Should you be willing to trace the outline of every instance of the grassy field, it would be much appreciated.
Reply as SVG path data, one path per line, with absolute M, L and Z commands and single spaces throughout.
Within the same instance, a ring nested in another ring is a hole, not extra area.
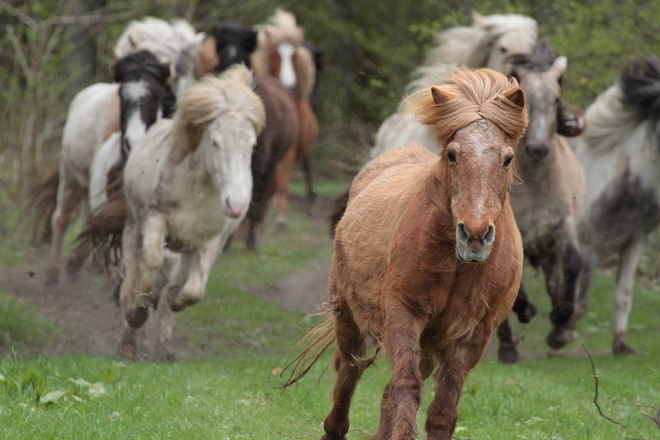
M 20 344 L 37 344 L 57 336 L 58 328 L 46 318 L 39 317 L 12 296 L 18 292 L 0 292 L 0 344 L 14 344 L 16 352 L 0 360 L 0 439 L 305 439 L 322 437 L 322 423 L 330 408 L 329 396 L 335 375 L 330 369 L 321 376 L 331 358 L 328 353 L 301 383 L 285 391 L 279 390 L 281 358 L 315 321 L 248 293 L 255 284 L 275 284 L 285 275 L 316 267 L 330 258 L 331 248 L 326 226 L 319 220 L 311 221 L 294 208 L 289 233 L 281 235 L 268 233 L 262 251 L 252 255 L 236 245 L 219 259 L 210 278 L 205 301 L 179 315 L 177 324 L 201 355 L 197 359 L 168 364 L 147 361 L 132 363 L 86 356 L 22 357 Z M 660 405 L 660 294 L 654 286 L 637 284 L 628 341 L 639 350 L 634 356 L 614 359 L 610 353 L 613 276 L 608 271 L 600 272 L 595 280 L 590 311 L 578 327 L 578 340 L 568 347 L 563 356 L 548 358 L 543 340 L 550 328 L 547 318 L 549 303 L 539 278 L 529 270 L 525 278 L 530 295 L 540 308 L 540 315 L 526 327 L 515 326 L 524 360 L 515 366 L 499 365 L 490 354 L 468 377 L 459 409 L 456 439 L 491 440 L 516 439 L 660 439 L 660 430 L 639 412 L 654 413 Z M 360 439 L 375 432 L 378 423 L 380 396 L 390 374 L 387 360 L 383 357 L 363 375 L 351 411 L 350 439 Z M 599 379 L 599 401 L 604 413 L 627 426 L 617 426 L 599 415 L 594 404 L 594 377 L 580 344 L 585 342 L 593 354 Z M 20 258 L 9 255 L 27 249 L 19 236 L 0 244 L 0 262 L 19 265 Z M 433 396 L 433 382 L 428 380 L 418 421 L 423 427 L 426 407 Z M 321 193 L 334 193 L 336 186 L 322 186 Z M 214 355 L 203 357 L 204 349 Z

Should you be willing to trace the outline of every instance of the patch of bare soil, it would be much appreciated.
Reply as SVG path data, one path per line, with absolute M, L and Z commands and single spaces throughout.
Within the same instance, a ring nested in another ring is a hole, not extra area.
M 28 306 L 41 317 L 54 323 L 62 330 L 45 345 L 27 343 L 17 349 L 18 353 L 28 356 L 44 355 L 49 356 L 84 354 L 94 356 L 115 357 L 123 324 L 122 317 L 113 298 L 115 286 L 103 275 L 87 271 L 83 272 L 74 280 L 61 280 L 57 286 L 45 287 L 45 258 L 36 258 L 35 263 L 9 269 L 0 269 L 0 290 L 5 294 L 14 296 L 18 301 Z M 323 301 L 327 301 L 327 285 L 330 263 L 326 262 L 284 277 L 276 284 L 265 286 L 255 286 L 251 292 L 280 303 L 286 309 L 312 313 L 317 311 L 317 306 Z M 217 355 L 212 351 L 213 343 L 194 344 L 189 339 L 185 328 L 175 325 L 171 349 L 179 360 Z M 292 196 L 290 201 L 311 218 L 326 225 L 331 204 L 330 200 L 318 197 L 313 202 L 301 197 Z M 157 311 L 151 309 L 150 318 L 138 333 L 138 352 L 140 358 L 145 359 L 152 356 L 157 333 Z M 6 355 L 10 348 L 0 348 L 0 356 Z

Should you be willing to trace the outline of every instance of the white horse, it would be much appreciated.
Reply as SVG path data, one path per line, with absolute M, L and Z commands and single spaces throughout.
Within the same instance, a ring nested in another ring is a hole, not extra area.
M 619 266 L 614 301 L 613 328 L 613 354 L 625 354 L 634 352 L 633 348 L 626 344 L 626 334 L 629 314 L 632 308 L 633 286 L 637 264 L 645 248 L 649 234 L 656 229 L 660 221 L 660 123 L 658 110 L 660 106 L 660 60 L 655 56 L 633 62 L 624 68 L 618 81 L 598 98 L 586 111 L 587 129 L 582 137 L 573 142 L 585 172 L 587 189 L 578 224 L 585 262 L 579 294 L 577 319 L 585 313 L 594 269 L 600 260 L 614 254 L 619 254 Z
M 70 105 L 62 140 L 62 148 L 57 179 L 52 180 L 57 187 L 55 200 L 50 201 L 54 208 L 44 207 L 52 212 L 50 222 L 52 233 L 51 251 L 47 267 L 47 282 L 51 284 L 57 281 L 59 270 L 63 237 L 75 209 L 84 198 L 90 185 L 90 171 L 93 159 L 106 141 L 115 146 L 119 137 L 116 133 L 121 131 L 125 150 L 141 139 L 149 125 L 141 116 L 141 111 L 133 111 L 126 120 L 121 119 L 120 100 L 129 100 L 142 103 L 153 98 L 154 91 L 143 82 L 137 81 L 132 85 L 124 85 L 101 83 L 90 86 L 78 93 Z M 196 60 L 204 36 L 203 32 L 196 35 L 190 26 L 182 20 L 171 24 L 159 19 L 148 17 L 140 21 L 131 22 L 116 44 L 114 53 L 119 58 L 147 50 L 155 54 L 173 73 L 173 83 L 176 92 L 188 87 L 194 79 Z M 99 177 L 107 173 L 115 164 L 112 157 L 100 160 L 100 164 L 95 167 L 99 172 L 95 181 L 99 181 Z M 107 146 L 103 154 L 116 154 L 115 150 Z M 101 194 L 96 187 L 94 194 Z
M 511 72 L 511 66 L 507 59 L 512 54 L 530 52 L 537 41 L 537 22 L 531 18 L 513 14 L 484 16 L 474 13 L 472 26 L 458 27 L 443 31 L 437 37 L 438 45 L 427 54 L 424 66 L 419 67 L 414 74 L 415 78 L 406 88 L 409 93 L 434 85 L 444 84 L 456 66 L 462 66 L 474 68 L 485 67 L 507 74 Z M 377 133 L 375 145 L 371 151 L 371 157 L 375 158 L 381 154 L 398 146 L 414 142 L 435 153 L 439 153 L 440 147 L 428 127 L 418 122 L 412 112 L 398 113 L 389 116 L 381 125 Z
M 136 329 L 142 326 L 148 316 L 148 307 L 160 300 L 158 351 L 168 357 L 167 344 L 171 337 L 173 322 L 173 313 L 200 301 L 204 295 L 209 272 L 218 252 L 243 219 L 250 203 L 252 187 L 251 158 L 257 136 L 265 124 L 265 110 L 262 102 L 252 89 L 252 73 L 244 66 L 238 65 L 229 69 L 218 78 L 208 76 L 181 94 L 174 120 L 164 120 L 154 125 L 128 158 L 124 172 L 124 188 L 128 211 L 122 238 L 125 273 L 120 292 L 120 303 L 125 316 L 125 326 L 119 350 L 120 354 L 129 358 L 136 358 Z M 173 268 L 165 259 L 165 249 L 181 254 Z

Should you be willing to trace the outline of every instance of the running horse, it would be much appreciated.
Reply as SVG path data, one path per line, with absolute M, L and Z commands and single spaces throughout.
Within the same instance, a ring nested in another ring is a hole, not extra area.
M 286 230 L 287 222 L 288 188 L 294 164 L 306 158 L 318 135 L 318 121 L 311 104 L 310 99 L 315 84 L 316 68 L 312 52 L 303 45 L 303 29 L 297 25 L 295 17 L 290 13 L 278 10 L 265 25 L 258 26 L 257 47 L 252 56 L 252 65 L 257 73 L 266 73 L 279 80 L 290 91 L 296 111 L 298 123 L 298 132 L 295 144 L 278 163 L 276 168 L 274 193 L 277 197 L 276 227 Z M 308 194 L 312 195 L 309 161 L 304 168 L 308 185 Z
M 625 66 L 615 84 L 598 97 L 586 111 L 587 131 L 574 142 L 577 154 L 585 170 L 587 190 L 578 225 L 585 265 L 581 280 L 575 321 L 582 317 L 586 311 L 593 273 L 599 261 L 613 255 L 619 256 L 614 302 L 612 350 L 615 355 L 633 354 L 634 350 L 625 340 L 633 298 L 633 287 L 637 265 L 648 242 L 648 237 L 660 224 L 660 95 L 660 60 L 656 55 L 634 61 Z
M 35 229 L 43 231 L 41 241 L 51 241 L 51 250 L 47 265 L 47 284 L 56 283 L 59 276 L 63 237 L 67 229 L 73 213 L 86 197 L 90 183 L 90 170 L 94 157 L 104 143 L 115 133 L 126 131 L 122 141 L 125 149 L 131 147 L 146 130 L 150 116 L 146 116 L 141 124 L 135 117 L 126 121 L 127 125 L 122 127 L 120 100 L 141 102 L 140 106 L 152 106 L 148 101 L 165 96 L 160 92 L 137 81 L 134 86 L 122 87 L 123 94 L 120 98 L 120 86 L 116 84 L 98 83 L 90 86 L 79 92 L 70 104 L 62 139 L 62 152 L 52 172 L 36 185 L 31 192 L 32 206 L 38 214 Z M 114 52 L 118 60 L 138 52 L 147 51 L 152 53 L 159 62 L 167 65 L 168 86 L 177 93 L 189 86 L 194 79 L 194 75 L 202 73 L 198 67 L 198 51 L 204 34 L 196 34 L 189 24 L 182 20 L 170 23 L 151 17 L 147 17 L 142 20 L 131 22 L 117 41 Z M 149 112 L 138 109 L 134 114 L 138 117 Z
M 522 182 L 511 187 L 510 198 L 517 224 L 522 236 L 526 259 L 534 266 L 541 268 L 545 276 L 547 290 L 552 302 L 550 317 L 553 327 L 546 340 L 551 348 L 558 349 L 574 339 L 571 323 L 576 303 L 578 281 L 582 270 L 583 260 L 578 235 L 577 220 L 585 191 L 584 173 L 575 152 L 568 144 L 565 136 L 577 136 L 585 125 L 583 120 L 561 117 L 562 79 L 567 66 L 567 58 L 558 56 L 547 40 L 543 39 L 528 53 L 513 55 L 509 60 L 513 66 L 512 74 L 516 77 L 525 94 L 529 111 L 529 125 L 519 144 L 520 153 L 516 156 L 515 170 Z M 500 363 L 515 363 L 518 359 L 517 348 L 507 319 L 498 329 Z M 521 309 L 527 296 L 522 282 L 514 310 Z
M 417 435 L 416 413 L 421 402 L 423 383 L 435 370 L 436 394 L 428 409 L 425 429 L 430 440 L 451 440 L 457 420 L 457 407 L 465 377 L 480 359 L 495 328 L 506 318 L 515 299 L 522 276 L 523 254 L 522 243 L 508 198 L 515 148 L 527 125 L 524 93 L 515 81 L 487 68 L 475 71 L 459 70 L 449 77 L 449 84 L 424 89 L 410 97 L 411 107 L 419 121 L 430 126 L 442 150 L 438 156 L 413 143 L 388 151 L 368 164 L 352 182 L 347 210 L 337 227 L 329 285 L 331 316 L 308 335 L 309 345 L 286 368 L 292 372 L 286 387 L 301 379 L 326 348 L 336 342 L 334 365 L 337 374 L 332 396 L 334 406 L 324 422 L 325 440 L 345 440 L 349 427 L 349 406 L 362 371 L 372 363 L 381 348 L 389 355 L 393 375 L 382 396 L 380 425 L 374 440 L 414 440 Z M 366 355 L 366 338 L 373 340 L 374 354 Z

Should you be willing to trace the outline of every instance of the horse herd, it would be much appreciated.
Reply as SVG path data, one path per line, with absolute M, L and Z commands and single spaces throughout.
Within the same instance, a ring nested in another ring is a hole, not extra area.
M 329 283 L 328 318 L 301 341 L 302 351 L 285 369 L 291 374 L 286 386 L 298 382 L 331 344 L 336 344 L 334 405 L 324 424 L 324 439 L 345 440 L 351 399 L 362 373 L 383 349 L 392 363 L 392 377 L 383 394 L 377 439 L 415 439 L 417 432 L 416 416 L 424 380 L 433 373 L 437 383 L 425 426 L 429 439 L 451 439 L 464 379 L 480 358 L 495 328 L 500 339 L 499 360 L 514 363 L 519 357 L 507 316 L 512 309 L 523 323 L 537 314 L 521 283 L 523 259 L 543 271 L 552 304 L 549 346 L 557 349 L 572 341 L 575 323 L 585 313 L 593 270 L 601 259 L 617 253 L 620 259 L 615 296 L 613 352 L 617 355 L 634 351 L 625 340 L 636 266 L 650 232 L 660 223 L 660 60 L 652 56 L 626 65 L 617 81 L 582 114 L 562 102 L 562 81 L 568 61 L 539 39 L 534 19 L 513 15 L 473 16 L 473 26 L 445 30 L 410 84 L 401 110 L 382 122 L 369 162 L 355 179 L 348 193 L 339 199 L 333 219 L 334 251 Z M 104 256 L 119 286 L 119 300 L 125 319 L 119 354 L 135 359 L 136 332 L 159 302 L 158 355 L 168 359 L 174 313 L 202 299 L 210 268 L 232 234 L 244 223 L 247 247 L 254 250 L 270 199 L 277 195 L 277 226 L 286 227 L 287 188 L 293 164 L 306 156 L 319 131 L 312 100 L 321 52 L 303 40 L 303 33 L 292 15 L 279 10 L 266 24 L 252 27 L 237 24 L 219 25 L 207 39 L 182 21 L 168 23 L 151 17 L 130 24 L 115 46 L 114 84 L 96 84 L 80 92 L 70 104 L 58 169 L 33 189 L 33 201 L 49 224 L 41 229 L 53 236 L 47 276 L 54 283 L 59 272 L 62 238 L 78 203 L 87 196 L 90 211 L 71 263 L 76 269 L 92 254 Z M 373 354 L 367 355 L 367 338 L 373 342 Z

